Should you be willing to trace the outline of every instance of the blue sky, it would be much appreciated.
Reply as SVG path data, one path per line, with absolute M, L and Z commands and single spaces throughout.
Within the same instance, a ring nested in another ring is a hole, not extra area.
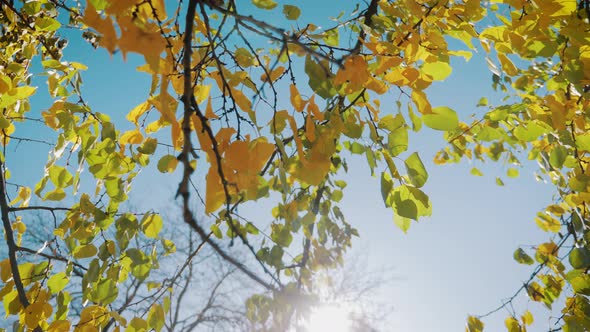
M 512 253 L 518 246 L 536 244 L 547 240 L 549 235 L 537 229 L 533 219 L 536 213 L 552 201 L 553 187 L 536 181 L 533 173 L 537 165 L 525 163 L 519 178 L 507 180 L 504 174 L 508 166 L 500 163 L 476 164 L 486 176 L 477 178 L 468 174 L 472 165 L 466 162 L 459 165 L 435 166 L 431 161 L 434 154 L 443 144 L 442 133 L 424 129 L 412 138 L 409 152 L 419 151 L 429 171 L 429 180 L 424 189 L 431 199 L 433 206 L 433 216 L 411 226 L 408 234 L 403 234 L 393 223 L 391 210 L 385 209 L 379 189 L 379 179 L 371 176 L 363 158 L 349 157 L 350 171 L 345 175 L 348 184 L 341 207 L 349 222 L 360 230 L 361 237 L 353 245 L 368 251 L 369 267 L 374 270 L 384 266 L 393 268 L 392 281 L 383 290 L 382 297 L 394 307 L 388 331 L 462 331 L 467 315 L 484 313 L 500 304 L 500 300 L 513 294 L 529 276 L 533 268 L 519 265 L 512 260 Z M 90 67 L 84 74 L 84 96 L 94 110 L 122 120 L 127 112 L 147 97 L 150 77 L 133 69 L 140 63 L 138 57 L 131 55 L 125 64 L 118 53 L 111 58 L 104 49 L 94 50 L 90 47 L 72 42 L 66 52 L 66 59 L 81 62 Z M 475 106 L 480 97 L 486 96 L 492 104 L 499 104 L 498 96 L 491 88 L 491 75 L 481 54 L 475 54 L 471 61 L 455 60 L 453 74 L 444 82 L 433 85 L 427 92 L 434 106 L 446 105 L 456 110 L 464 121 L 473 113 L 483 114 Z M 14 182 L 31 184 L 42 175 L 46 146 L 22 142 L 27 145 L 10 152 L 8 166 L 13 168 Z M 162 189 L 160 195 L 136 196 L 131 202 L 146 208 L 168 208 L 177 184 L 175 179 L 148 172 L 138 178 L 132 193 L 150 192 L 154 179 Z M 318 1 L 305 0 L 297 3 L 302 9 L 302 18 L 321 26 L 327 16 L 338 16 L 337 10 L 351 9 L 338 0 Z M 501 311 L 486 320 L 486 331 L 501 331 L 507 312 Z M 523 293 L 516 309 L 519 314 L 527 308 L 546 317 L 548 312 L 538 303 L 529 303 Z M 47 86 L 41 83 L 33 105 L 34 115 L 50 106 L 43 106 Z M 256 205 L 259 219 L 270 220 L 270 210 L 260 208 L 271 204 Z M 21 136 L 45 137 L 45 133 L 31 126 Z M 382 98 L 384 111 L 389 103 L 393 112 L 396 95 L 387 95 Z M 530 331 L 546 330 L 548 322 L 538 318 Z M 495 176 L 504 176 L 505 188 L 495 185 Z

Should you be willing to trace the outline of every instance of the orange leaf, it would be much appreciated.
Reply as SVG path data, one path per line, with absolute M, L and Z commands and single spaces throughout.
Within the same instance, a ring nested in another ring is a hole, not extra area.
M 210 96 L 208 99 L 208 102 L 206 107 L 205 116 L 209 119 L 217 119 L 218 117 L 214 112 L 212 106 L 212 101 Z
M 113 23 L 110 17 L 103 19 L 99 15 L 93 5 L 89 2 L 82 19 L 84 23 L 95 30 L 103 36 L 100 41 L 100 45 L 104 47 L 112 54 L 115 52 L 117 44 L 117 39 L 116 32 L 114 28 Z
M 412 93 L 412 99 L 416 105 L 418 109 L 419 112 L 423 114 L 431 114 L 432 112 L 432 108 L 424 92 L 422 91 L 414 90 Z
M 270 72 L 268 76 L 266 73 L 262 74 L 260 79 L 264 82 L 268 82 L 269 81 L 268 77 L 270 76 L 270 82 L 273 82 L 277 80 L 285 71 L 285 67 L 281 66 L 279 66 Z
M 205 211 L 208 215 L 220 208 L 223 204 L 225 200 L 225 193 L 217 169 L 211 166 L 206 177 L 206 188 Z
M 294 84 L 290 84 L 290 100 L 293 106 L 297 112 L 302 112 L 305 106 L 306 102 L 304 102 L 297 88 Z
M 130 17 L 119 17 L 117 21 L 121 32 L 121 36 L 119 45 L 125 59 L 125 57 L 127 52 L 133 52 L 141 54 L 147 57 L 158 57 L 165 50 L 166 42 L 160 33 L 156 24 L 146 24 L 144 28 L 138 27 Z
M 320 110 L 316 103 L 315 102 L 315 95 L 314 95 L 310 98 L 309 103 L 307 109 L 309 113 L 310 113 L 319 121 L 323 121 L 324 119 L 324 115 Z

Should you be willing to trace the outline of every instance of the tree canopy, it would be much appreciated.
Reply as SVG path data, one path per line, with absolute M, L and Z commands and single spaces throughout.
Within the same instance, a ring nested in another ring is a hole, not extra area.
M 293 325 L 314 299 L 314 274 L 339 265 L 358 232 L 337 206 L 345 193 L 349 154 L 363 156 L 373 175 L 381 180 L 380 190 L 398 228 L 408 231 L 412 222 L 433 213 L 428 194 L 421 189 L 429 179 L 419 149 L 409 144 L 410 131 L 434 130 L 443 132 L 448 146 L 434 157 L 437 164 L 453 163 L 466 159 L 501 161 L 517 166 L 523 156 L 538 163 L 542 176 L 554 185 L 559 198 L 537 214 L 535 223 L 547 233 L 547 241 L 529 250 L 516 248 L 514 260 L 534 266 L 531 277 L 518 291 L 549 307 L 559 304 L 562 313 L 552 330 L 579 331 L 590 330 L 590 223 L 586 199 L 590 199 L 590 97 L 590 0 L 381 0 L 359 1 L 351 12 L 334 12 L 331 25 L 319 26 L 310 19 L 309 8 L 271 0 L 187 0 L 178 2 L 159 0 L 0 0 L 0 145 L 0 208 L 8 257 L 0 261 L 1 297 L 6 315 L 17 318 L 19 330 L 162 330 L 176 284 L 153 276 L 163 256 L 174 255 L 178 243 L 161 235 L 168 224 L 157 211 L 135 212 L 125 206 L 134 180 L 142 170 L 156 169 L 178 183 L 176 196 L 183 222 L 198 236 L 202 246 L 206 246 L 261 289 L 246 301 L 247 316 L 257 330 L 284 330 Z M 97 112 L 85 101 L 82 86 L 85 64 L 69 60 L 63 54 L 68 44 L 87 42 L 117 57 L 141 56 L 146 62 L 138 68 L 152 82 L 145 100 L 125 113 L 131 129 L 110 114 Z M 492 75 L 491 85 L 505 97 L 495 106 L 483 95 L 480 104 L 486 115 L 464 123 L 454 109 L 444 105 L 430 105 L 427 87 L 450 76 L 453 58 L 469 59 L 482 49 Z M 10 147 L 27 139 L 30 123 L 39 123 L 55 135 L 42 176 L 33 188 L 9 181 L 11 175 L 19 172 L 19 164 L 11 161 Z M 29 247 L 24 239 L 36 213 L 48 213 L 51 237 L 41 249 Z M 142 283 L 153 298 L 144 311 L 131 309 L 119 287 L 131 281 Z M 241 216 L 240 207 L 263 200 L 274 203 L 270 228 Z M 534 319 L 529 311 L 511 314 L 505 321 L 508 331 L 525 331 Z M 43 76 L 51 103 L 39 106 L 29 101 L 40 89 L 34 81 Z M 480 316 L 468 316 L 466 331 L 482 331 L 484 324 Z M 81 293 L 82 311 L 70 311 L 73 293 Z M 241 248 L 248 258 L 239 259 L 227 245 Z M 394 108 L 384 104 L 385 96 L 397 95 Z M 518 168 L 509 167 L 507 176 L 518 177 Z M 194 184 L 197 177 L 205 178 L 203 186 Z M 211 223 L 200 221 L 203 214 Z

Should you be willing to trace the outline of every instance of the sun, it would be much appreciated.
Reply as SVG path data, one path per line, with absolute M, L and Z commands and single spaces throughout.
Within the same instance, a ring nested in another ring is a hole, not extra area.
M 351 310 L 345 306 L 334 304 L 326 304 L 315 308 L 306 321 L 304 325 L 307 332 L 319 332 L 332 331 L 351 332 L 352 330 Z

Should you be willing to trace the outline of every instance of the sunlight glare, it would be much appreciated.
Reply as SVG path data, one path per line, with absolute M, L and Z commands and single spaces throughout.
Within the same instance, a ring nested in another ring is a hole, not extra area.
M 346 308 L 338 305 L 333 304 L 329 305 L 324 305 L 317 308 L 311 313 L 306 325 L 306 332 L 314 332 L 337 331 L 347 332 L 351 331 L 352 325 L 351 316 L 350 318 L 351 312 Z

